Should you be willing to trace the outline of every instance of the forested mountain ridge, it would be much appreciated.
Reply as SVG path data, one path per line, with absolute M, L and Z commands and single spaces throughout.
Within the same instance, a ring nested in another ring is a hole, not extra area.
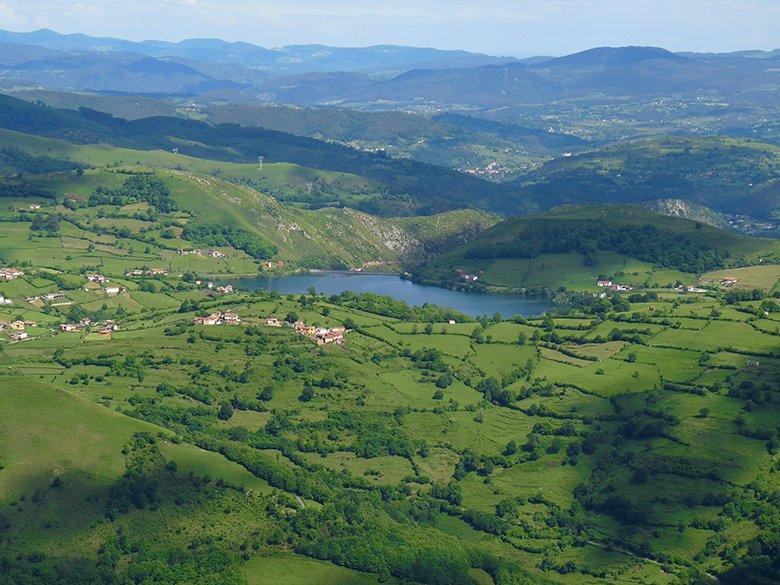
M 48 108 L 6 96 L 0 96 L 0 127 L 23 132 L 60 138 L 83 144 L 104 142 L 130 148 L 172 150 L 196 157 L 244 163 L 257 163 L 260 156 L 267 162 L 288 162 L 318 169 L 358 174 L 381 185 L 384 191 L 382 195 L 362 204 L 361 209 L 383 215 L 401 215 L 413 213 L 433 213 L 457 208 L 472 207 L 511 213 L 523 210 L 525 203 L 515 198 L 511 189 L 452 170 L 404 159 L 392 159 L 381 153 L 362 152 L 345 146 L 255 127 L 242 127 L 234 125 L 211 125 L 199 121 L 168 117 L 147 118 L 128 121 L 90 110 L 71 111 Z
M 660 139 L 614 144 L 551 161 L 518 180 L 515 185 L 524 196 L 537 201 L 545 201 L 549 206 L 573 203 L 632 203 L 667 198 L 682 199 L 706 206 L 720 212 L 743 214 L 759 218 L 777 218 L 780 213 L 780 147 L 747 140 L 722 137 L 694 138 L 671 137 Z

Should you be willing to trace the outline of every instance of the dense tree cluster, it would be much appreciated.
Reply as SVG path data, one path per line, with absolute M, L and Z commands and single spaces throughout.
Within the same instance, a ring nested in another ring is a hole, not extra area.
M 546 220 L 541 219 L 529 222 L 521 235 L 509 242 L 490 242 L 474 246 L 467 251 L 467 257 L 481 259 L 504 258 L 532 258 L 542 254 L 554 254 L 578 252 L 585 256 L 583 263 L 590 266 L 597 265 L 596 252 L 604 250 L 610 250 L 665 267 L 693 273 L 699 273 L 722 267 L 727 256 L 724 252 L 709 248 L 684 236 L 665 232 L 652 225 L 634 225 L 614 226 L 590 220 L 574 221 Z
M 83 172 L 83 166 L 77 163 L 67 160 L 46 156 L 37 156 L 15 147 L 8 147 L 0 150 L 0 167 L 6 166 L 19 173 L 32 174 L 40 174 L 75 171 L 79 172 Z
M 183 233 L 184 238 L 194 243 L 206 246 L 229 246 L 245 252 L 254 259 L 267 259 L 277 252 L 277 247 L 265 239 L 240 228 L 214 223 L 196 223 L 185 226 Z
M 176 203 L 171 197 L 170 189 L 163 181 L 153 175 L 143 174 L 132 175 L 120 188 L 98 187 L 88 200 L 89 206 L 108 205 L 122 206 L 140 202 L 145 202 L 158 211 L 164 213 L 175 211 L 178 207 Z

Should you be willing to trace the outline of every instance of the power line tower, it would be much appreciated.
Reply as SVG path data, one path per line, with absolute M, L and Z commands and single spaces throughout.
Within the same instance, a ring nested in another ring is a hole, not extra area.
M 259 166 L 259 170 L 262 171 L 263 169 L 264 157 L 265 156 L 261 155 L 257 157 L 257 158 Z
M 178 147 L 174 147 L 173 149 L 172 147 L 172 151 L 174 154 L 178 154 L 179 152 L 179 151 Z
M 309 182 L 308 184 L 307 182 L 307 189 L 308 195 L 311 195 L 313 188 L 314 184 L 313 182 Z

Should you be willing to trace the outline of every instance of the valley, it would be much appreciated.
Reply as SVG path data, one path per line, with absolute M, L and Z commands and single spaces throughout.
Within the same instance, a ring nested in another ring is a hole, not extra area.
M 276 47 L 216 39 L 154 40 L 0 30 L 0 583 L 11 585 L 531 585 L 770 585 L 780 581 L 780 171 L 777 50 L 675 52 L 652 46 L 597 47 L 553 56 L 517 56 L 382 44 L 360 47 L 284 43 Z M 193 14 L 209 3 L 157 3 L 155 11 Z M 546 25 L 530 13 L 509 22 L 519 30 Z M 235 13 L 260 30 L 257 5 Z M 341 21 L 364 11 L 343 2 Z M 262 17 L 275 28 L 288 8 Z M 384 8 L 370 18 L 396 22 Z

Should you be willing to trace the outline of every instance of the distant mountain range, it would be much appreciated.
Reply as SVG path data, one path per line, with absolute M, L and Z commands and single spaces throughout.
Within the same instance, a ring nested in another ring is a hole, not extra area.
M 217 39 L 189 39 L 177 43 L 153 40 L 138 42 L 106 37 L 93 37 L 81 34 L 60 34 L 47 29 L 24 33 L 0 31 L 0 42 L 38 46 L 58 51 L 131 53 L 157 58 L 187 59 L 213 64 L 238 65 L 271 73 L 287 73 L 353 71 L 376 74 L 387 74 L 418 68 L 436 69 L 441 68 L 471 67 L 515 61 L 512 57 L 498 57 L 469 52 L 387 45 L 358 48 L 346 48 L 317 45 L 293 45 L 271 49 L 244 42 L 228 42 Z
M 176 43 L 157 41 L 132 42 L 119 39 L 59 34 L 49 30 L 26 33 L 0 31 L 0 82 L 7 87 L 24 85 L 63 90 L 199 96 L 246 102 L 267 101 L 300 105 L 329 104 L 438 104 L 484 108 L 523 103 L 530 104 L 586 96 L 634 97 L 677 96 L 688 99 L 713 98 L 770 105 L 777 105 L 780 86 L 780 52 L 747 51 L 727 54 L 674 53 L 657 47 L 601 47 L 558 58 L 541 57 L 524 60 L 457 51 L 391 46 L 352 48 L 300 45 L 269 49 L 246 43 L 232 43 L 211 39 L 194 39 Z

